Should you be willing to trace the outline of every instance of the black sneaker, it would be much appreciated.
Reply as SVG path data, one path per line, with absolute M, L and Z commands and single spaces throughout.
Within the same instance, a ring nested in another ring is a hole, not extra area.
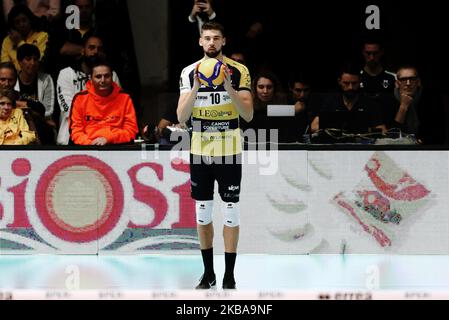
M 200 280 L 200 283 L 194 289 L 205 290 L 217 287 L 216 286 L 216 277 L 214 273 L 212 276 L 206 276 L 204 273 Z
M 222 288 L 225 289 L 236 289 L 236 283 L 233 277 L 232 278 L 228 278 L 226 276 L 223 280 Z

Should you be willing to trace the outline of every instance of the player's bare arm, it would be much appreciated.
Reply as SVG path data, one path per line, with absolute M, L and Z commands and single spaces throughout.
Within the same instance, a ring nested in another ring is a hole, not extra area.
M 178 103 L 177 111 L 177 115 L 179 123 L 184 123 L 188 121 L 192 113 L 193 108 L 198 92 L 200 88 L 200 83 L 198 77 L 198 65 L 195 71 L 194 84 L 191 91 L 187 93 L 180 95 Z

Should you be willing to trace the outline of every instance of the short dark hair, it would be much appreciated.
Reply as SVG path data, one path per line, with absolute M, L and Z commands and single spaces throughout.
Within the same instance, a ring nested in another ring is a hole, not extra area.
M 14 63 L 13 63 L 9 61 L 8 62 L 4 62 L 0 63 L 0 70 L 3 69 L 9 69 L 14 73 L 16 80 L 18 76 L 17 69 L 15 67 Z
M 372 30 L 368 31 L 362 32 L 361 37 L 361 48 L 363 49 L 365 45 L 369 44 L 372 45 L 379 45 L 380 49 L 384 49 L 384 45 L 387 39 L 382 31 L 378 30 Z
M 97 67 L 101 66 L 105 66 L 109 68 L 112 74 L 113 70 L 113 68 L 111 64 L 102 56 L 98 56 L 100 57 L 94 57 L 94 58 L 89 60 L 88 67 L 89 67 L 91 76 L 93 75 L 93 70 Z
M 294 74 L 293 74 L 290 76 L 288 84 L 290 88 L 293 88 L 295 83 L 301 83 L 305 85 L 311 86 L 311 81 L 309 75 L 304 72 L 299 72 Z
M 201 33 L 206 30 L 217 30 L 221 32 L 224 38 L 225 36 L 225 30 L 223 25 L 217 22 L 210 21 L 205 23 L 204 23 L 202 27 L 201 28 Z
M 82 46 L 85 47 L 89 39 L 90 40 L 92 38 L 96 38 L 102 41 L 103 43 L 103 39 L 100 35 L 96 34 L 88 34 L 90 33 L 86 34 L 86 35 L 82 37 Z
M 0 88 L 0 98 L 3 97 L 5 97 L 9 99 L 12 103 L 15 108 L 16 105 L 16 94 L 13 90 L 9 89 L 4 89 Z
M 27 57 L 37 57 L 38 61 L 39 60 L 41 55 L 39 49 L 35 45 L 29 44 L 26 43 L 26 44 L 21 45 L 17 50 L 17 59 L 19 62 L 24 60 Z
M 369 38 L 371 39 L 365 39 L 362 44 L 362 50 L 364 49 L 365 45 L 377 45 L 380 47 L 378 48 L 382 50 L 384 49 L 384 45 L 382 41 L 374 38 Z
M 362 68 L 358 64 L 351 61 L 350 61 L 343 63 L 339 70 L 338 77 L 339 79 L 343 74 L 347 74 L 361 76 L 361 72 Z
M 31 26 L 32 30 L 36 31 L 40 31 L 38 29 L 38 19 L 29 8 L 27 5 L 23 4 L 19 4 L 12 7 L 7 17 L 8 22 L 7 20 L 8 28 L 11 30 L 15 29 L 14 22 L 15 18 L 21 14 L 24 14 L 30 21 Z

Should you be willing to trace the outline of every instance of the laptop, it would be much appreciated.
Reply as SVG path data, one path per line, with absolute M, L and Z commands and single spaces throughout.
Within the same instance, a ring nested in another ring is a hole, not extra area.
M 295 106 L 293 105 L 267 105 L 267 117 L 294 117 L 295 115 Z
M 324 112 L 320 113 L 319 118 L 319 125 L 320 129 L 335 129 L 340 130 L 341 133 L 346 132 L 344 133 L 360 134 L 369 132 L 369 120 L 367 112 L 363 111 L 356 111 L 342 110 L 340 111 Z

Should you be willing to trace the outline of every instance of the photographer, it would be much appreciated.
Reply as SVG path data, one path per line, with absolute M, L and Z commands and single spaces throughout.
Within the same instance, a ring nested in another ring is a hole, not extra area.
M 189 15 L 188 20 L 192 23 L 193 23 L 197 22 L 198 26 L 199 32 L 201 32 L 201 28 L 202 26 L 205 22 L 214 20 L 216 18 L 216 14 L 213 9 L 212 6 L 212 0 L 194 0 L 194 4 L 192 8 L 191 14 Z

